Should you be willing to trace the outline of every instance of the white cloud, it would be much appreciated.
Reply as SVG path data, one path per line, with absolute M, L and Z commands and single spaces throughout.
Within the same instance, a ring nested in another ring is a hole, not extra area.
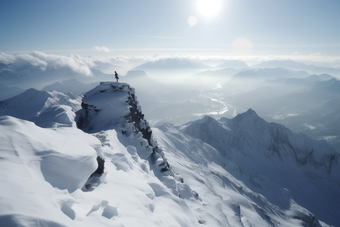
M 97 51 L 106 52 L 110 52 L 112 51 L 108 48 L 104 46 L 101 47 L 95 46 L 95 48 Z
M 7 64 L 12 63 L 11 68 L 13 69 L 17 69 L 23 66 L 28 65 L 38 67 L 42 70 L 46 70 L 47 67 L 51 67 L 56 69 L 61 68 L 68 68 L 77 73 L 81 75 L 88 76 L 92 75 L 90 68 L 95 66 L 93 59 L 76 55 L 63 56 L 59 55 L 53 55 L 35 51 L 29 54 L 22 54 L 12 55 L 0 53 L 0 62 Z
M 2 58 L 4 59 L 0 59 L 0 61 L 6 64 L 12 64 L 11 67 L 13 68 L 22 67 L 28 65 L 38 67 L 42 70 L 45 70 L 48 64 L 45 61 L 38 58 L 29 54 L 7 55 L 9 54 L 0 53 L 2 54 L 0 56 L 4 57 Z
M 10 55 L 0 52 L 0 62 L 5 64 L 9 64 L 14 62 L 15 58 L 13 55 Z
M 95 66 L 95 64 L 91 58 L 82 57 L 78 55 L 60 56 L 62 55 L 49 55 L 42 52 L 33 52 L 32 55 L 47 62 L 50 67 L 57 68 L 61 68 L 66 67 L 77 73 L 87 76 L 93 75 L 90 69 L 90 68 Z

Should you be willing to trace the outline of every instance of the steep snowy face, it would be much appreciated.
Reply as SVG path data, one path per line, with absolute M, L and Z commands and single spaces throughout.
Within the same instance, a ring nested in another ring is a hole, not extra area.
M 195 138 L 197 138 L 205 142 L 214 147 L 218 150 L 224 150 L 225 148 L 225 143 L 224 139 L 220 139 L 222 135 L 226 137 L 227 137 L 230 132 L 230 130 L 226 127 L 225 127 L 216 120 L 213 118 L 209 116 L 203 116 L 205 117 L 201 119 L 185 125 L 183 132 Z
M 207 143 L 215 148 L 224 155 L 226 160 L 230 161 L 238 165 L 242 174 L 250 176 L 249 184 L 251 189 L 264 194 L 272 203 L 279 204 L 274 197 L 270 196 L 267 186 L 269 182 L 273 182 L 283 188 L 287 188 L 299 204 L 304 206 L 311 211 L 318 217 L 328 223 L 340 223 L 333 210 L 340 210 L 339 193 L 340 174 L 339 155 L 324 141 L 316 141 L 302 134 L 296 134 L 281 125 L 273 123 L 268 123 L 259 117 L 254 111 L 250 109 L 246 112 L 237 116 L 232 119 L 223 118 L 218 121 L 211 119 L 208 121 L 203 119 L 193 122 L 181 130 L 186 134 L 199 139 Z M 324 206 L 314 205 L 316 204 L 328 204 Z

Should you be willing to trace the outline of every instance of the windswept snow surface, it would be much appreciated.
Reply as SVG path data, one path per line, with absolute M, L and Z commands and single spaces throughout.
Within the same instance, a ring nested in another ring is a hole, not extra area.
M 1 146 L 0 159 L 0 169 L 1 173 L 0 178 L 0 226 L 72 226 L 71 220 L 64 214 L 62 210 L 76 202 L 69 194 L 72 193 L 83 186 L 89 176 L 96 168 L 97 164 L 95 158 L 97 154 L 96 149 L 100 149 L 100 144 L 97 139 L 75 128 L 65 127 L 56 129 L 46 129 L 38 127 L 34 123 L 3 115 L 0 119 L 0 142 Z

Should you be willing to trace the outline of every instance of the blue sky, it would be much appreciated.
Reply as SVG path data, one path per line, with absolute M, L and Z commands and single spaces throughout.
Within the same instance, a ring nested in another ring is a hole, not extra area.
M 57 54 L 75 53 L 84 55 L 117 54 L 197 54 L 201 55 L 212 54 L 284 55 L 297 54 L 309 55 L 314 53 L 330 56 L 340 56 L 340 0 L 222 0 L 221 7 L 217 13 L 210 17 L 205 17 L 197 6 L 197 0 L 102 0 L 98 1 L 78 0 L 67 1 L 61 0 L 56 1 L 48 0 L 40 1 L 12 0 L 8 1 L 0 0 L 0 52 L 9 53 L 17 53 L 35 51 Z M 190 16 L 195 17 L 198 22 L 193 26 L 189 25 L 188 20 Z M 99 52 L 103 46 L 111 52 Z

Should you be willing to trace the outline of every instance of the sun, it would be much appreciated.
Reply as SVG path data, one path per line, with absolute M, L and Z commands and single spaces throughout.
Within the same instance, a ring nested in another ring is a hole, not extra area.
M 214 15 L 218 12 L 221 6 L 221 0 L 198 0 L 198 6 L 199 10 L 204 16 L 209 17 L 213 16 Z

